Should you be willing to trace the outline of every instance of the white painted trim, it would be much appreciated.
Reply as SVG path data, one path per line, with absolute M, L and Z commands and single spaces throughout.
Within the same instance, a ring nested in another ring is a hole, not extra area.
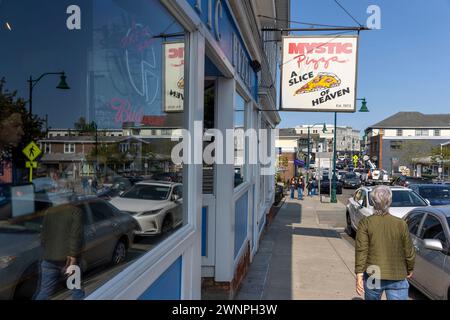
M 215 281 L 222 282 L 228 282 L 232 280 L 234 273 L 234 203 L 233 199 L 234 193 L 234 164 L 221 164 L 216 166 L 216 177 L 215 181 L 216 199 L 216 237 L 215 276 Z M 219 78 L 217 81 L 217 102 L 215 116 L 216 127 L 225 134 L 226 129 L 233 128 L 234 116 L 233 118 L 236 87 L 236 83 L 234 79 Z M 230 156 L 226 152 L 231 151 L 234 159 L 234 149 L 230 150 L 224 150 L 224 157 Z
M 192 235 L 196 232 L 191 226 L 187 225 L 153 249 L 145 254 L 137 260 L 133 262 L 117 275 L 87 297 L 86 300 L 134 300 L 141 296 L 151 285 L 157 279 L 183 254 L 183 252 L 193 245 Z
M 443 140 L 448 141 L 450 138 L 450 136 L 384 136 L 383 134 L 383 140 Z

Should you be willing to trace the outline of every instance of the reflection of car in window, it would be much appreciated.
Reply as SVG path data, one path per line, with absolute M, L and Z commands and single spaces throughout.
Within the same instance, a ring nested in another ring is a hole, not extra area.
M 43 253 L 40 241 L 42 225 L 47 210 L 41 210 L 29 215 L 10 220 L 0 225 L 0 240 L 2 244 L 0 248 L 0 299 L 7 299 L 32 298 L 37 286 L 38 265 Z M 115 265 L 125 261 L 127 250 L 133 241 L 134 230 L 139 228 L 136 221 L 128 214 L 122 212 L 103 200 L 93 198 L 73 204 L 83 211 L 84 244 L 80 262 L 82 271 L 90 270 L 97 266 L 109 263 Z
M 129 190 L 121 195 L 112 199 L 110 202 L 119 209 L 130 213 L 139 223 L 141 230 L 136 232 L 137 235 L 158 235 L 169 231 L 183 223 L 182 198 L 182 184 L 178 183 L 162 181 L 151 181 L 140 182 L 135 185 Z

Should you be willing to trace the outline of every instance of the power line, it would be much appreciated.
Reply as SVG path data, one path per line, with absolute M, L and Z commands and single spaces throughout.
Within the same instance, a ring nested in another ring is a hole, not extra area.
M 258 15 L 258 17 L 274 20 L 278 21 L 287 22 L 295 24 L 300 24 L 312 26 L 332 27 L 341 28 L 345 28 L 345 26 L 334 25 L 324 24 L 314 23 L 298 21 L 282 19 L 275 18 L 263 15 Z
M 352 20 L 360 26 L 362 26 L 362 24 L 358 22 L 356 18 L 352 15 L 351 15 L 349 11 L 344 8 L 338 1 L 339 0 L 334 0 L 337 5 L 349 16 Z

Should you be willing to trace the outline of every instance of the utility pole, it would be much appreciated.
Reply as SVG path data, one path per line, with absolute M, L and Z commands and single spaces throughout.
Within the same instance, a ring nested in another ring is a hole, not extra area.
M 334 138 L 333 145 L 334 143 L 333 154 L 333 162 L 332 169 L 333 167 L 332 176 L 332 186 L 330 202 L 333 203 L 337 203 L 336 188 L 336 161 L 337 135 L 337 112 L 335 112 L 334 115 Z

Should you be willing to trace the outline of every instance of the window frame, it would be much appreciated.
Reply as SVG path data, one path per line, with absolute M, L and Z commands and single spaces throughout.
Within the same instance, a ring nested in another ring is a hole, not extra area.
M 409 215 L 408 215 L 407 219 L 412 219 L 417 216 L 421 216 L 417 226 L 417 229 L 415 233 L 412 233 L 410 229 L 409 221 L 406 221 L 409 233 L 415 235 L 413 236 L 418 237 L 419 233 L 420 229 L 421 230 L 424 219 L 426 217 L 426 213 L 422 211 L 416 211 L 418 212 L 413 212 Z
M 243 162 L 241 166 L 241 176 L 243 181 L 237 185 L 233 184 L 235 192 L 237 192 L 244 185 L 250 180 L 248 176 L 249 172 L 248 167 L 248 140 L 245 134 L 246 131 L 249 126 L 248 123 L 249 121 L 248 110 L 251 109 L 250 104 L 251 102 L 248 98 L 244 91 L 237 85 L 236 85 L 234 101 L 233 110 L 233 132 L 236 132 L 236 127 L 235 118 L 236 112 L 242 112 L 244 116 L 243 117 L 243 153 L 242 151 L 243 158 Z M 243 110 L 237 110 L 237 98 L 239 97 L 244 101 Z M 236 162 L 236 145 L 234 145 L 234 159 Z M 233 171 L 235 175 L 236 166 L 237 167 L 235 162 Z M 233 138 L 236 139 L 236 136 Z M 235 139 L 233 143 L 235 143 Z
M 75 154 L 76 152 L 76 147 L 75 143 L 64 143 L 64 154 Z M 72 145 L 73 147 L 73 152 L 72 149 Z M 68 146 L 68 151 L 67 149 Z
M 420 226 L 420 229 L 418 233 L 418 238 L 422 240 L 422 241 L 426 239 L 435 239 L 433 238 L 424 238 L 424 232 L 423 228 L 427 219 L 429 217 L 436 220 L 439 224 L 444 232 L 444 236 L 445 234 L 445 228 L 440 218 L 434 214 L 427 212 Z M 448 246 L 448 240 L 450 239 L 447 239 L 447 243 L 443 243 L 443 247 Z

